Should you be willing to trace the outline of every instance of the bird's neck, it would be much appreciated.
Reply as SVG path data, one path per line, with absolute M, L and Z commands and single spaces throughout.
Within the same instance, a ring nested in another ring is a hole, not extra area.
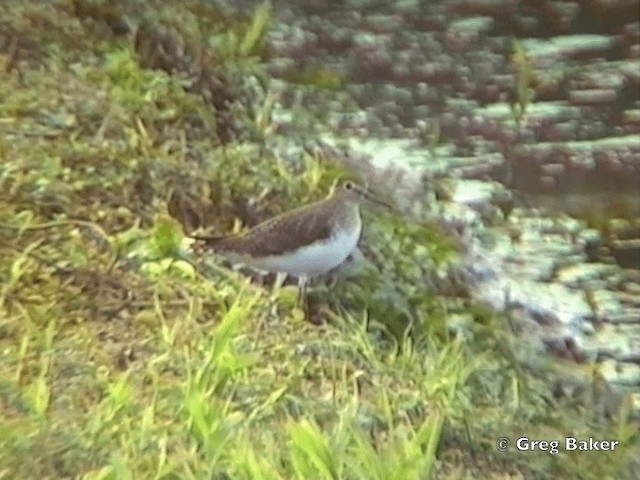
M 347 201 L 346 203 L 337 208 L 333 220 L 334 225 L 339 229 L 343 229 L 360 228 L 361 223 L 360 210 L 360 206 L 358 202 Z

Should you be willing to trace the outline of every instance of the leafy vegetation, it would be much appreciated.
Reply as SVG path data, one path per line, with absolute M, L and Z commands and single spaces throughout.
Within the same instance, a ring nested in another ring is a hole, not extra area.
M 510 333 L 507 320 L 475 307 L 451 285 L 445 290 L 434 280 L 456 266 L 455 251 L 437 230 L 378 215 L 367 216 L 368 263 L 329 289 L 320 286 L 314 295 L 319 326 L 304 321 L 291 287 L 274 288 L 191 254 L 183 233 L 202 226 L 225 232 L 286 209 L 293 199 L 303 204 L 324 194 L 339 172 L 309 156 L 291 163 L 264 144 L 274 100 L 268 91 L 253 88 L 251 78 L 265 79 L 258 60 L 269 19 L 266 5 L 243 19 L 207 6 L 207 2 L 120 2 L 67 0 L 45 9 L 40 2 L 3 2 L 0 21 L 0 327 L 0 478 L 166 479 L 319 478 L 345 479 L 504 478 L 512 475 L 623 479 L 626 461 L 636 453 L 637 430 L 621 407 L 608 423 L 595 413 L 584 422 L 594 403 L 583 396 L 558 398 L 553 392 L 556 374 L 547 368 L 526 368 L 521 361 L 528 350 Z M 618 439 L 622 447 L 611 454 L 500 453 L 494 448 L 497 437 L 561 438 L 568 435 Z M 164 42 L 162 52 L 150 55 L 151 39 Z
M 535 74 L 531 59 L 523 47 L 517 40 L 513 40 L 510 48 L 509 63 L 514 73 L 514 82 L 511 102 L 510 106 L 512 117 L 518 129 L 526 116 L 529 104 L 534 100 L 535 94 L 534 86 L 536 82 Z

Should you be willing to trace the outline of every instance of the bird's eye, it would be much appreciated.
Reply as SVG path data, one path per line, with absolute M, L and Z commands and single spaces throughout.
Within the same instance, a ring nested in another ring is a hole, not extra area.
M 355 187 L 354 186 L 353 182 L 350 181 L 346 181 L 344 184 L 344 188 L 347 190 L 351 190 Z

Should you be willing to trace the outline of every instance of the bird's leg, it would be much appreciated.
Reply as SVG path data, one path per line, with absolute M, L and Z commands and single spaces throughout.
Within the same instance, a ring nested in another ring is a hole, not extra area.
M 271 291 L 272 299 L 277 297 L 283 285 L 287 278 L 287 274 L 285 273 L 279 273 L 281 272 L 277 273 L 275 279 L 272 284 Z
M 280 289 L 283 285 L 285 281 L 287 278 L 287 274 L 285 273 L 278 273 L 277 272 L 275 281 L 273 286 L 276 291 Z
M 297 306 L 302 309 L 306 313 L 307 311 L 307 292 L 308 278 L 305 276 L 299 276 L 298 279 L 298 299 Z

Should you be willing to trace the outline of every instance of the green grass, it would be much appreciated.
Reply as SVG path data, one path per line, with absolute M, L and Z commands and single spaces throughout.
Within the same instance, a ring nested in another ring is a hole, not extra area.
M 235 23 L 222 45 L 206 36 L 207 26 L 219 40 L 231 18 L 222 15 L 215 28 L 203 20 L 194 27 L 198 1 L 174 11 L 168 2 L 163 15 L 201 42 L 221 48 L 222 70 L 206 70 L 239 82 L 227 92 L 235 101 L 231 123 L 227 111 L 212 107 L 205 87 L 191 83 L 183 75 L 142 67 L 130 38 L 108 33 L 113 17 L 101 18 L 101 2 L 66 2 L 47 20 L 60 27 L 43 40 L 37 3 L 16 2 L 0 16 L 0 32 L 21 31 L 22 63 L 0 52 L 0 406 L 0 479 L 82 478 L 87 479 L 335 479 L 507 478 L 511 475 L 544 478 L 625 478 L 625 462 L 637 453 L 637 427 L 621 407 L 610 421 L 603 421 L 590 399 L 554 396 L 557 373 L 543 365 L 526 368 L 526 346 L 511 334 L 506 319 L 476 307 L 462 294 L 437 290 L 432 280 L 456 265 L 456 255 L 447 238 L 431 227 L 407 225 L 403 219 L 369 212 L 365 222 L 369 262 L 331 289 L 320 287 L 312 294 L 321 326 L 303 321 L 292 286 L 274 290 L 190 252 L 182 231 L 204 225 L 222 233 L 286 209 L 295 198 L 299 204 L 322 197 L 339 172 L 309 156 L 291 164 L 263 145 L 273 98 L 244 88 L 236 68 L 262 76 L 257 57 L 267 11 Z M 498 436 L 561 437 L 567 434 L 619 439 L 624 445 L 611 455 L 498 453 L 494 446 Z M 216 128 L 223 124 L 235 127 L 237 136 L 225 141 Z M 466 325 L 457 335 L 452 332 L 453 322 Z

